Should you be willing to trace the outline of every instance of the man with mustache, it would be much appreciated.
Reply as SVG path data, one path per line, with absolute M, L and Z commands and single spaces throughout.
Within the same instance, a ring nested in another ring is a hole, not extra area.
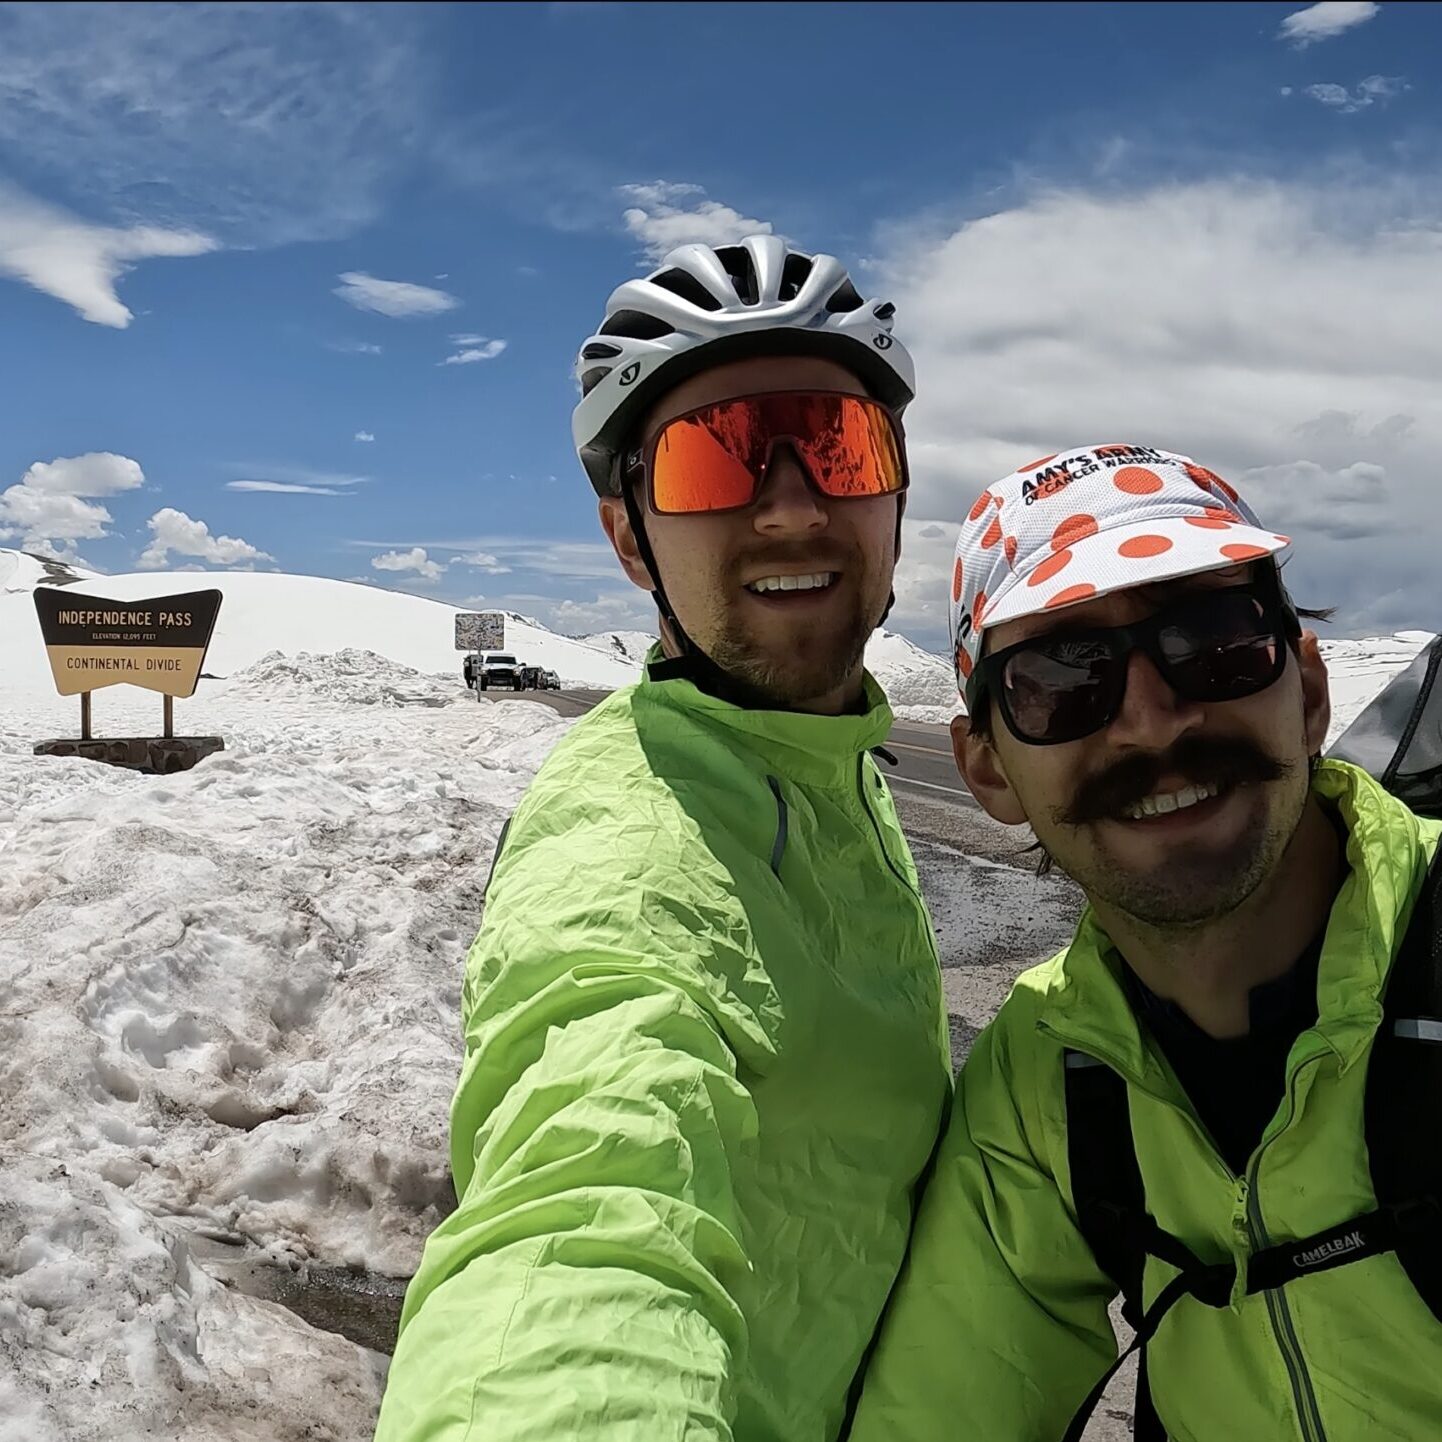
M 1422 1042 L 1436 1022 L 1382 1023 L 1394 993 L 1431 961 L 1437 833 L 1359 769 L 1320 759 L 1330 715 L 1325 663 L 1281 583 L 1277 561 L 1290 542 L 1264 528 L 1225 481 L 1182 456 L 1139 446 L 1102 446 L 1044 458 L 987 489 L 962 525 L 951 594 L 955 663 L 970 715 L 952 726 L 957 764 L 972 793 L 996 820 L 1029 824 L 1044 851 L 1084 889 L 1088 905 L 1068 950 L 1022 977 L 966 1062 L 907 1262 L 865 1383 L 851 1442 L 1077 1442 L 1117 1354 L 1107 1306 L 1120 1289 L 1144 1346 L 1135 1437 L 1191 1442 L 1355 1442 L 1435 1436 L 1442 1425 L 1442 1308 L 1433 1198 L 1392 1196 L 1389 1165 L 1414 1166 L 1430 1146 L 1370 1144 L 1409 1107 L 1434 1115 L 1438 1073 Z M 1385 1078 L 1407 1044 L 1433 1079 L 1395 1088 Z
M 899 416 L 913 394 L 912 362 L 892 333 L 892 306 L 862 299 L 839 262 L 762 235 L 730 247 L 682 246 L 652 275 L 620 286 L 576 364 L 583 393 L 572 428 L 607 534 L 629 579 L 656 598 L 662 638 L 639 685 L 616 693 L 575 726 L 540 770 L 503 837 L 464 985 L 465 1064 L 452 1112 L 452 1165 L 461 1205 L 433 1234 L 408 1295 L 378 1435 L 381 1441 L 832 1442 L 842 1430 L 854 1379 L 906 1250 L 915 1185 L 934 1146 L 951 1082 L 936 950 L 912 861 L 871 750 L 887 738 L 892 714 L 862 663 L 864 645 L 888 609 L 907 477 Z

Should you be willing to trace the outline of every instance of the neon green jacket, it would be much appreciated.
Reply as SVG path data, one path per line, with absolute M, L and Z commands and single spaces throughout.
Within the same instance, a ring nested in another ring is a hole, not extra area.
M 468 961 L 463 997 L 466 1058 L 452 1113 L 452 1167 L 461 1205 L 431 1236 L 409 1291 L 377 1437 L 386 1442 L 830 1442 L 840 1433 L 850 1390 L 906 1250 L 916 1181 L 934 1147 L 951 1087 L 936 946 L 888 790 L 867 750 L 885 740 L 892 714 L 869 676 L 867 714 L 840 718 L 736 709 L 679 680 L 647 681 L 609 697 L 558 744 L 516 811 L 490 885 L 484 922 Z
M 950 1126 L 919 1213 L 913 1247 L 869 1369 L 850 1442 L 1058 1442 L 1073 1412 L 1117 1354 L 1106 1310 L 1115 1289 L 1099 1271 L 1076 1224 L 1070 1191 L 1063 1083 L 1063 1050 L 1084 1051 L 1112 1066 L 1127 1080 L 1138 1158 L 1153 1218 L 1208 1263 L 1236 1263 L 1232 1308 L 1217 1310 L 1186 1297 L 1169 1313 L 1148 1349 L 1151 1392 L 1171 1442 L 1398 1442 L 1442 1435 L 1442 1330 L 1390 1253 L 1301 1279 L 1272 1292 L 1243 1296 L 1248 1255 L 1263 1246 L 1309 1236 L 1375 1206 L 1361 1121 L 1367 1057 L 1381 1016 L 1381 989 L 1442 828 L 1420 820 L 1356 768 L 1328 762 L 1319 770 L 1314 789 L 1347 826 L 1350 872 L 1334 904 L 1319 965 L 1319 1022 L 1298 1037 L 1287 1060 L 1287 1095 L 1240 1179 L 1219 1157 L 1166 1063 L 1141 1033 L 1114 969 L 1121 964 L 1089 911 L 1067 953 L 1023 975 L 962 1069 Z M 1144 1283 L 1148 1306 L 1176 1271 L 1150 1258 Z

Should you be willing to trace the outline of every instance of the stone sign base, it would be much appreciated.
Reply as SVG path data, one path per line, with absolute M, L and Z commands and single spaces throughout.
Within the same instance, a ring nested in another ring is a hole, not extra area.
M 223 737 L 205 737 L 61 739 L 37 742 L 33 754 L 68 757 L 77 757 L 154 774 L 168 774 L 189 769 L 205 757 L 224 750 Z

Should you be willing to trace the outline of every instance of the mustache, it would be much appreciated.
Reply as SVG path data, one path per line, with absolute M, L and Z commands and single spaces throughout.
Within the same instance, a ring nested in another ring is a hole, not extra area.
M 733 562 L 736 575 L 753 575 L 771 566 L 784 567 L 808 567 L 815 571 L 840 571 L 856 569 L 850 564 L 856 555 L 855 548 L 841 547 L 834 542 L 815 541 L 807 543 L 779 544 L 754 550 Z
M 1128 756 L 1080 784 L 1070 805 L 1057 814 L 1060 822 L 1073 827 L 1117 817 L 1156 791 L 1163 777 L 1181 777 L 1187 784 L 1224 790 L 1243 785 L 1275 782 L 1290 774 L 1292 765 L 1268 754 L 1255 743 L 1240 737 L 1186 736 L 1165 752 Z

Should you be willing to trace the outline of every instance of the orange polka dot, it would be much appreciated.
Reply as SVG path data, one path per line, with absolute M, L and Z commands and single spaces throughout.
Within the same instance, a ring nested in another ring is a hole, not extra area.
M 973 662 L 968 652 L 962 650 L 958 652 L 958 668 L 963 679 L 969 679 L 973 669 Z
M 1238 519 L 1237 513 L 1227 508 L 1218 506 L 1206 507 L 1205 515 L 1213 519 L 1233 522 Z
M 1008 564 L 1014 567 L 1016 558 L 1018 551 L 1018 542 L 1016 537 L 1009 536 L 1004 539 L 1004 549 Z
M 959 556 L 955 562 L 952 583 L 952 603 L 958 602 L 962 591 L 963 579 L 963 563 Z
M 973 626 L 979 626 L 983 618 L 988 599 L 985 592 L 979 592 L 973 602 L 972 613 Z
M 978 498 L 968 514 L 968 520 L 974 522 L 981 518 L 987 507 L 990 498 L 989 493 L 984 491 Z
M 1221 530 L 1230 529 L 1233 523 L 1231 519 L 1221 519 L 1220 517 L 1208 515 L 1203 517 L 1189 516 L 1184 518 L 1188 524 L 1204 529 Z
M 1053 453 L 1018 468 L 1019 472 L 1028 472 L 1038 468 L 1054 459 L 1057 453 Z
M 1215 484 L 1220 484 L 1219 478 L 1207 468 L 1199 466 L 1193 463 L 1187 463 L 1184 468 L 1189 477 L 1203 490 L 1208 490 Z
M 1032 587 L 1046 583 L 1062 571 L 1072 561 L 1072 551 L 1062 549 L 1039 564 L 1028 577 L 1027 586 Z
M 1240 499 L 1237 491 L 1225 481 L 1222 478 L 1213 476 L 1214 481 L 1217 487 L 1232 501 L 1236 503 Z
M 980 544 L 983 550 L 991 549 L 1001 541 L 1003 533 L 1000 517 L 995 517 L 982 537 Z
M 1252 560 L 1261 558 L 1270 554 L 1265 548 L 1248 544 L 1229 544 L 1221 547 L 1221 554 L 1231 560 L 1239 562 Z
M 1129 494 L 1138 495 L 1153 494 L 1163 489 L 1163 480 L 1153 471 L 1144 467 L 1128 466 L 1118 470 L 1113 477 L 1113 482 L 1117 489 Z
M 1066 589 L 1051 597 L 1046 603 L 1045 609 L 1052 609 L 1072 604 L 1086 599 L 1096 594 L 1096 587 L 1091 584 L 1079 584 Z
M 1118 556 L 1129 559 L 1140 559 L 1160 555 L 1172 548 L 1173 543 L 1168 537 L 1157 535 L 1143 535 L 1128 539 L 1118 546 Z
M 1098 524 L 1095 518 L 1088 514 L 1080 513 L 1072 516 L 1061 523 L 1054 531 L 1051 540 L 1053 550 L 1060 551 L 1098 532 Z

